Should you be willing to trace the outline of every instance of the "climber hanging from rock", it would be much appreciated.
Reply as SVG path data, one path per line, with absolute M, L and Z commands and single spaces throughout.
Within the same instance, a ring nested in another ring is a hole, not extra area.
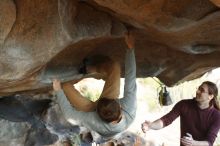
M 125 41 L 128 47 L 126 51 L 125 62 L 125 77 L 124 94 L 124 98 L 118 99 L 120 88 L 120 65 L 114 61 L 109 58 L 105 58 L 105 61 L 99 63 L 94 60 L 92 61 L 88 59 L 86 62 L 84 59 L 84 65 L 81 69 L 80 72 L 87 74 L 96 72 L 105 82 L 104 88 L 100 97 L 95 103 L 82 96 L 74 87 L 71 82 L 64 83 L 62 86 L 58 79 L 53 79 L 53 88 L 55 92 L 57 98 L 56 99 L 66 119 L 71 123 L 76 124 L 71 121 L 76 121 L 92 131 L 94 131 L 101 135 L 100 143 L 106 141 L 107 141 L 128 128 L 129 126 L 134 120 L 136 113 L 137 104 L 136 101 L 136 66 L 134 50 L 134 38 L 131 32 L 125 35 Z

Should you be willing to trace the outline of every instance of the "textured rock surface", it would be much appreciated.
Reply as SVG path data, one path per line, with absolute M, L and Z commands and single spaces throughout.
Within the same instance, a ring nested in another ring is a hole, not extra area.
M 69 138 L 73 135 L 79 133 L 80 129 L 78 126 L 70 125 L 65 119 L 59 107 L 56 103 L 52 102 L 49 108 L 43 110 L 45 111 L 39 115 L 31 113 L 31 111 L 36 111 L 36 107 L 42 106 L 38 104 L 40 100 L 51 99 L 52 95 L 43 93 L 39 94 L 35 93 L 24 95 L 16 95 L 16 99 L 20 101 L 20 105 L 12 100 L 11 104 L 5 103 L 11 108 L 10 112 L 6 112 L 2 111 L 3 107 L 0 114 L 0 124 L 1 128 L 0 135 L 0 140 L 1 146 L 30 146 L 37 145 L 35 146 L 53 144 L 61 145 L 60 141 L 61 142 Z M 37 118 L 32 119 L 33 122 L 37 119 L 37 120 L 34 126 L 27 120 L 32 118 L 31 117 L 21 120 L 27 113 Z M 27 111 L 23 110 L 20 110 L 21 105 L 24 105 L 27 109 L 28 102 L 33 102 L 36 104 L 32 104 Z M 52 135 L 57 138 L 52 141 L 49 139 Z M 8 118 L 2 114 L 4 113 L 8 113 Z M 11 115 L 14 115 L 13 121 L 11 116 Z M 13 110 L 16 106 L 17 110 Z M 15 112 L 18 116 L 15 116 Z M 44 124 L 40 126 L 38 124 Z M 46 127 L 41 127 L 44 125 Z M 33 128 L 36 126 L 38 128 Z M 1 103 L 2 106 L 2 100 Z
M 0 119 L 0 124 L 1 128 L 0 137 L 1 146 L 17 145 L 21 146 L 24 143 L 27 131 L 28 131 L 29 127 L 27 123 L 21 123 L 11 122 L 6 120 Z
M 40 74 L 46 65 L 53 68 L 66 67 L 77 67 L 83 58 L 95 54 L 103 54 L 108 55 L 121 62 L 123 70 L 123 59 L 126 46 L 124 42 L 123 35 L 127 27 L 132 27 L 136 38 L 136 52 L 138 68 L 137 77 L 157 76 L 166 84 L 170 86 L 178 82 L 193 79 L 214 68 L 220 66 L 218 59 L 220 54 L 220 17 L 219 0 L 214 0 L 210 1 L 206 0 L 138 0 L 134 1 L 126 0 L 111 1 L 99 0 L 83 0 L 79 1 L 73 0 L 34 0 L 30 1 L 20 0 L 1 0 L 0 5 L 0 95 L 21 91 L 37 89 L 47 86 L 41 82 Z

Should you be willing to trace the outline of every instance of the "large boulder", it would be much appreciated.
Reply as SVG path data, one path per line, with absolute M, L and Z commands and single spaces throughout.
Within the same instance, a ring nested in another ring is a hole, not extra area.
M 0 20 L 0 95 L 43 88 L 50 86 L 49 82 L 43 82 L 47 79 L 42 74 L 49 70 L 53 75 L 53 69 L 62 70 L 61 75 L 69 72 L 69 68 L 73 69 L 72 74 L 76 79 L 78 74 L 77 69 L 84 57 L 99 54 L 109 55 L 114 59 L 120 61 L 123 71 L 124 55 L 126 46 L 123 36 L 128 28 L 133 30 L 136 40 L 137 76 L 141 77 L 156 76 L 167 85 L 171 86 L 177 83 L 196 78 L 208 71 L 220 66 L 218 59 L 220 55 L 220 13 L 217 0 L 208 1 L 206 0 L 153 0 L 119 1 L 91 0 L 86 1 L 70 0 L 34 0 L 30 1 L 22 0 L 0 0 Z

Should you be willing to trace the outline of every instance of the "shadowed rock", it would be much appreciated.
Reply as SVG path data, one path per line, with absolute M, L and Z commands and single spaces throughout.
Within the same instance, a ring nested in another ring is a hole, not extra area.
M 58 140 L 58 136 L 54 134 L 51 134 L 50 131 L 49 131 L 45 128 L 39 128 L 34 129 L 30 129 L 27 134 L 27 137 L 25 141 L 24 146 L 34 146 L 49 145 L 54 143 Z
M 25 142 L 25 146 L 40 145 L 46 145 L 51 144 L 57 141 L 59 137 L 51 133 L 46 128 L 43 121 L 38 117 L 36 116 L 41 114 L 48 108 L 51 101 L 51 100 L 44 99 L 46 100 L 32 101 L 28 101 L 23 103 L 20 101 L 14 96 L 7 96 L 9 97 L 4 97 L 0 98 L 0 117 L 7 120 L 15 122 L 27 122 L 31 125 L 31 129 L 29 131 Z
M 76 126 L 72 125 L 66 121 L 64 117 L 62 112 L 60 110 L 59 106 L 56 104 L 55 104 L 47 110 L 47 112 L 43 118 L 43 121 L 45 121 L 48 129 L 52 132 L 59 136 L 61 139 L 64 138 L 69 138 L 73 135 L 75 134 L 79 134 L 80 130 L 79 126 L 75 125 Z

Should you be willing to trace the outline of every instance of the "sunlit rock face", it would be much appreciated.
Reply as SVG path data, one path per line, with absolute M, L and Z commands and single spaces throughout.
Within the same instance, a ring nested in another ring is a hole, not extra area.
M 219 58 L 220 54 L 220 13 L 217 0 L 210 1 L 206 0 L 137 0 L 133 1 L 127 0 L 110 1 L 100 0 L 34 0 L 30 1 L 22 0 L 0 0 L 0 95 L 13 93 L 19 91 L 24 91 L 44 88 L 50 86 L 49 82 L 42 82 L 48 78 L 41 75 L 46 71 L 51 71 L 49 77 L 53 76 L 53 69 L 62 70 L 59 74 L 61 78 L 65 78 L 69 75 L 78 75 L 77 69 L 79 65 L 84 57 L 99 54 L 107 55 L 120 62 L 123 70 L 124 60 L 123 61 L 126 47 L 123 36 L 127 29 L 132 28 L 136 41 L 135 49 L 137 61 L 137 77 L 158 76 L 166 85 L 170 86 L 180 82 L 193 79 L 198 77 L 210 70 L 220 66 Z M 67 72 L 71 72 L 70 69 L 73 69 L 72 74 L 61 76 Z

